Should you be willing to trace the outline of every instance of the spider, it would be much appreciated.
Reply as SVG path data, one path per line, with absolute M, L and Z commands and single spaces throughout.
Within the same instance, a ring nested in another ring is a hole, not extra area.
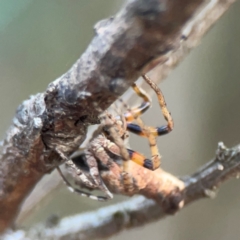
M 67 159 L 66 163 L 67 167 L 73 170 L 81 180 L 85 187 L 92 189 L 98 188 L 104 192 L 106 196 L 96 196 L 73 187 L 71 185 L 62 173 L 59 167 L 56 168 L 71 192 L 75 192 L 83 196 L 99 201 L 103 201 L 114 198 L 112 194 L 105 185 L 101 178 L 99 171 L 99 162 L 106 167 L 112 164 L 111 154 L 115 156 L 120 156 L 123 161 L 123 173 L 128 173 L 128 161 L 129 159 L 149 170 L 156 170 L 160 165 L 160 155 L 157 148 L 156 139 L 159 136 L 169 133 L 173 128 L 173 121 L 170 112 L 168 111 L 164 97 L 161 91 L 158 87 L 147 75 L 142 75 L 144 79 L 155 92 L 164 117 L 167 122 L 167 125 L 157 127 L 145 126 L 138 116 L 142 115 L 151 105 L 151 101 L 144 91 L 134 83 L 132 84 L 132 88 L 143 101 L 140 106 L 127 110 L 127 112 L 122 115 L 114 117 L 107 112 L 101 117 L 101 124 L 97 130 L 95 131 L 84 152 L 80 157 L 80 162 L 85 163 L 91 177 L 87 176 L 80 168 L 79 163 L 79 156 L 77 163 L 74 159 Z M 148 139 L 151 151 L 151 159 L 148 159 L 143 155 L 133 150 L 126 148 L 123 141 L 128 138 L 128 131 Z M 131 181 L 129 177 L 124 177 L 124 184 L 130 186 L 131 186 Z M 137 124 L 133 123 L 135 120 Z

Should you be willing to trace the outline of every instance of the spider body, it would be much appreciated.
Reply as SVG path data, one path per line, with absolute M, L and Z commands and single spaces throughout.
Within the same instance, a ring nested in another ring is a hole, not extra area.
M 148 169 L 153 170 L 157 169 L 160 165 L 160 157 L 156 142 L 156 138 L 171 131 L 173 127 L 173 122 L 170 114 L 168 110 L 163 96 L 160 90 L 155 83 L 153 83 L 145 74 L 143 78 L 157 94 L 160 106 L 163 114 L 168 124 L 161 127 L 156 127 L 145 126 L 138 116 L 142 115 L 151 105 L 151 101 L 144 91 L 137 87 L 135 83 L 131 86 L 137 95 L 143 99 L 142 105 L 131 109 L 128 109 L 126 113 L 115 117 L 107 112 L 101 117 L 101 124 L 97 130 L 94 133 L 86 148 L 80 158 L 80 162 L 86 167 L 89 174 L 85 174 L 83 170 L 77 165 L 76 161 L 69 159 L 66 162 L 67 167 L 74 171 L 85 187 L 92 189 L 99 189 L 105 193 L 106 197 L 102 196 L 95 196 L 89 193 L 84 192 L 78 189 L 73 188 L 71 185 L 63 175 L 59 168 L 57 168 L 64 181 L 70 190 L 84 196 L 89 197 L 95 200 L 101 201 L 113 198 L 112 194 L 105 185 L 101 178 L 99 171 L 99 165 L 103 166 L 107 168 L 113 164 L 112 156 L 120 157 L 123 161 L 123 179 L 125 186 L 131 186 L 131 180 L 128 175 L 124 174 L 125 173 L 129 173 L 128 164 L 128 160 L 131 160 L 140 165 Z M 131 132 L 140 136 L 145 137 L 148 139 L 152 155 L 151 159 L 148 159 L 143 155 L 133 150 L 126 148 L 124 142 L 128 137 L 128 132 Z M 138 124 L 133 123 L 134 121 Z

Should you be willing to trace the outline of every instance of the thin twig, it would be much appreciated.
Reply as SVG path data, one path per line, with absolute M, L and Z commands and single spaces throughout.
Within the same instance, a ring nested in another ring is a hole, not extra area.
M 143 225 L 167 216 L 167 213 L 160 207 L 156 201 L 147 199 L 141 196 L 129 200 L 125 202 L 102 208 L 96 211 L 86 213 L 64 218 L 60 220 L 42 225 L 38 225 L 27 231 L 20 230 L 15 232 L 10 232 L 2 239 L 5 240 L 10 236 L 14 239 L 22 240 L 27 238 L 32 239 L 54 239 L 58 240 L 73 239 L 79 239 L 84 240 L 105 237 L 109 237 L 125 229 L 129 229 Z M 239 178 L 240 172 L 240 144 L 232 149 L 228 149 L 220 142 L 215 158 L 200 169 L 195 173 L 189 176 L 183 178 L 185 187 L 181 190 L 185 206 L 194 201 L 206 197 L 215 197 L 218 187 L 228 179 L 234 177 Z M 132 165 L 133 168 L 139 168 L 139 165 Z M 165 196 L 165 201 L 168 201 L 168 195 Z

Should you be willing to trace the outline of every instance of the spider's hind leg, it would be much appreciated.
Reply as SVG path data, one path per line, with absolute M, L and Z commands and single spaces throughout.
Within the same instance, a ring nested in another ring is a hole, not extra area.
M 157 96 L 158 100 L 162 113 L 164 117 L 167 122 L 167 125 L 165 127 L 164 132 L 167 133 L 173 130 L 174 124 L 170 111 L 167 109 L 167 105 L 163 95 L 160 89 L 147 75 L 143 75 L 143 77 L 144 79 L 155 92 Z M 161 127 L 164 128 L 164 127 L 165 126 Z M 160 135 L 159 133 L 158 136 Z
M 151 105 L 151 101 L 150 97 L 146 94 L 144 90 L 139 87 L 134 83 L 132 84 L 132 88 L 139 97 L 143 99 L 143 101 L 140 106 L 128 109 L 127 113 L 124 114 L 124 116 L 127 123 L 132 122 L 139 119 L 138 118 L 138 117 L 147 111 Z
M 147 76 L 143 75 L 144 79 L 155 92 L 157 96 L 160 107 L 164 117 L 168 124 L 163 126 L 154 128 L 155 127 L 145 126 L 139 117 L 143 113 L 150 107 L 151 102 L 149 98 L 142 89 L 135 84 L 132 86 L 134 90 L 137 94 L 139 96 L 144 100 L 142 104 L 138 108 L 134 108 L 128 112 L 125 116 L 127 123 L 127 130 L 131 132 L 140 136 L 148 138 L 152 156 L 151 159 L 147 159 L 142 155 L 136 152 L 132 151 L 130 155 L 133 161 L 149 169 L 153 170 L 157 169 L 160 165 L 161 159 L 157 145 L 157 137 L 169 133 L 173 128 L 173 120 L 169 111 L 168 111 L 166 103 L 163 95 L 159 87 Z M 136 120 L 138 124 L 130 123 L 134 120 Z

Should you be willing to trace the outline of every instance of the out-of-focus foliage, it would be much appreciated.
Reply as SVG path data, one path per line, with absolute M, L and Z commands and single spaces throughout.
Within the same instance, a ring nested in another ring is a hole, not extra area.
M 1 0 L 0 3 L 1 14 L 0 27 L 0 32 L 4 31 L 12 21 L 16 21 L 15 20 L 22 12 L 26 8 L 30 5 L 33 0 L 22 0 L 17 3 L 15 0 Z

